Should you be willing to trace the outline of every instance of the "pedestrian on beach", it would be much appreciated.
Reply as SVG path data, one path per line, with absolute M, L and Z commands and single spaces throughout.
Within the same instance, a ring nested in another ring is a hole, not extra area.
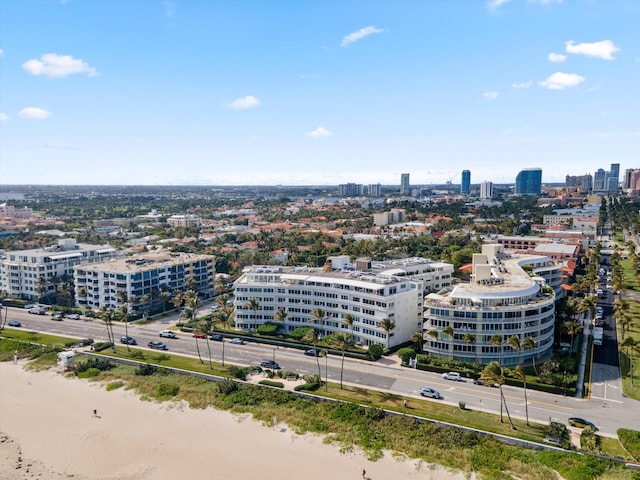
M 365 479 L 366 479 L 366 471 L 363 467 L 361 470 L 362 474 L 362 478 Z
M 97 418 L 98 417 L 97 413 L 97 409 L 94 409 L 93 412 L 93 417 Z

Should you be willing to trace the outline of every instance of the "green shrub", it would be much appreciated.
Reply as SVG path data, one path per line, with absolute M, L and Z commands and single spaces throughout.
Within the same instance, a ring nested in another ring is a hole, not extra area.
M 414 358 L 416 357 L 416 353 L 414 349 L 409 347 L 405 347 L 398 350 L 397 354 L 402 361 L 402 363 L 406 365 L 409 364 L 409 360 Z
M 230 379 L 226 379 L 217 383 L 217 389 L 220 394 L 224 395 L 228 395 L 238 390 L 239 386 L 238 383 Z
M 94 344 L 94 339 L 90 338 L 86 338 L 79 341 L 80 345 L 85 346 L 91 345 Z
M 94 351 L 99 352 L 112 347 L 112 344 L 109 342 L 99 342 L 94 345 Z
M 119 380 L 118 381 L 114 381 L 107 384 L 106 386 L 106 390 L 109 391 L 115 390 L 124 386 L 124 382 Z
M 277 332 L 280 327 L 280 325 L 274 323 L 268 322 L 258 326 L 257 331 L 258 334 L 265 335 L 273 335 Z
M 156 388 L 157 395 L 161 397 L 171 396 L 172 397 L 178 394 L 180 389 L 179 385 L 174 384 L 166 382 L 162 382 L 157 385 Z
M 380 358 L 384 352 L 384 348 L 382 345 L 378 344 L 374 344 L 368 347 L 368 353 L 369 357 L 373 360 L 376 360 Z
M 247 373 L 249 372 L 250 368 L 242 368 L 235 366 L 231 366 L 229 369 L 229 373 L 235 378 L 242 380 L 246 380 Z
M 268 380 L 263 380 L 257 383 L 264 385 L 280 388 L 284 388 L 284 384 L 281 382 L 274 381 Z
M 637 460 L 640 460 L 640 431 L 628 429 L 620 428 L 617 432 L 619 440 L 622 445 L 629 453 L 632 456 Z
M 85 361 L 77 364 L 75 369 L 77 373 L 81 373 L 86 371 L 91 368 L 97 369 L 99 371 L 107 371 L 115 368 L 116 364 L 107 359 L 99 358 L 90 358 Z
M 300 341 L 307 335 L 309 331 L 311 331 L 312 327 L 298 327 L 291 332 L 289 333 L 289 337 L 295 340 Z
M 183 332 L 189 333 L 194 332 L 194 328 L 189 326 L 184 326 L 179 329 Z
M 291 371 L 281 371 L 281 377 L 283 378 L 287 378 L 292 377 L 296 379 L 296 380 L 299 379 L 299 374 L 295 372 Z
M 77 373 L 77 377 L 82 379 L 95 377 L 99 375 L 100 374 L 100 370 L 96 368 L 90 368 L 88 369 Z
M 142 364 L 136 369 L 135 374 L 135 375 L 140 376 L 148 376 L 152 375 L 157 371 L 157 367 L 153 365 L 151 365 L 147 363 L 148 364 Z
M 320 386 L 318 382 L 315 382 L 311 383 L 307 383 L 298 385 L 294 387 L 294 391 L 317 391 Z
M 139 350 L 132 350 L 129 354 L 132 358 L 136 359 L 141 360 L 145 358 L 145 356 L 143 352 Z

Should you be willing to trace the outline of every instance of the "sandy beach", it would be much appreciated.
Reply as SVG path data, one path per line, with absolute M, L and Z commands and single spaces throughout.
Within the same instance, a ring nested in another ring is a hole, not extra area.
M 249 416 L 237 416 L 230 413 L 211 409 L 194 410 L 180 403 L 156 403 L 141 401 L 134 392 L 121 389 L 107 392 L 103 384 L 65 377 L 53 370 L 35 373 L 24 370 L 20 364 L 0 363 L 0 478 L 8 480 L 73 478 L 79 480 L 177 479 L 191 477 L 203 479 L 262 479 L 297 480 L 301 478 L 346 480 L 362 478 L 361 469 L 365 467 L 367 479 L 428 479 L 433 480 L 464 479 L 466 475 L 446 471 L 415 460 L 400 461 L 388 455 L 376 462 L 368 462 L 360 452 L 340 453 L 338 446 L 323 444 L 322 437 L 314 435 L 295 435 L 286 425 L 280 424 L 275 429 L 255 421 Z M 92 416 L 96 408 L 98 417 Z

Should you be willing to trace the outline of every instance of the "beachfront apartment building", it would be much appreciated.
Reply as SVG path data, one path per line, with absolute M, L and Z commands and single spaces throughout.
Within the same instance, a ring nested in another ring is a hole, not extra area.
M 55 245 L 46 248 L 9 251 L 4 253 L 0 258 L 0 290 L 5 292 L 10 297 L 32 300 L 37 300 L 56 290 L 56 281 L 67 276 L 71 278 L 73 274 L 73 268 L 77 265 L 105 261 L 118 255 L 116 249 L 108 245 L 94 245 L 77 243 L 75 238 L 59 239 Z
M 408 341 L 414 333 L 422 330 L 423 318 L 423 281 L 403 277 L 357 270 L 355 266 L 344 263 L 344 257 L 330 257 L 324 268 L 251 266 L 246 268 L 234 284 L 235 326 L 237 330 L 252 331 L 265 322 L 282 324 L 282 328 L 290 332 L 299 327 L 314 327 L 320 339 L 334 332 L 352 333 L 354 343 L 364 346 L 379 344 L 385 347 L 393 347 Z M 388 332 L 383 327 L 385 318 L 391 320 L 395 326 Z M 276 314 L 281 307 L 287 314 L 283 322 L 278 320 Z M 311 313 L 319 308 L 325 316 L 318 321 Z M 352 315 L 353 323 L 350 327 L 344 321 L 347 314 Z
M 424 352 L 433 355 L 473 363 L 485 364 L 496 361 L 505 366 L 513 366 L 546 356 L 552 349 L 553 344 L 556 294 L 544 277 L 551 279 L 560 278 L 560 267 L 556 266 L 545 256 L 508 254 L 501 245 L 491 244 L 482 246 L 482 253 L 473 255 L 471 282 L 454 285 L 449 291 L 429 294 L 425 299 L 425 333 Z M 518 336 L 521 345 L 529 336 L 535 341 L 535 349 L 513 350 L 506 341 L 513 336 Z M 497 334 L 502 335 L 502 342 L 494 345 L 498 338 Z
M 111 261 L 88 265 L 80 265 L 74 268 L 75 292 L 76 303 L 78 307 L 98 310 L 104 307 L 116 309 L 123 307 L 123 295 L 118 292 L 126 293 L 127 304 L 130 313 L 152 311 L 159 308 L 164 299 L 158 294 L 163 291 L 168 292 L 182 291 L 189 288 L 197 291 L 201 296 L 207 298 L 214 294 L 215 258 L 210 255 L 171 252 L 167 251 L 155 251 L 138 255 L 119 258 Z

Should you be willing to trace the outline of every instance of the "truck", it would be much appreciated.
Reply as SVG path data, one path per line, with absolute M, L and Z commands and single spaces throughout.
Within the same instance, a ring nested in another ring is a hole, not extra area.
M 593 341 L 594 345 L 602 345 L 603 343 L 604 330 L 603 327 L 595 327 L 593 330 Z

